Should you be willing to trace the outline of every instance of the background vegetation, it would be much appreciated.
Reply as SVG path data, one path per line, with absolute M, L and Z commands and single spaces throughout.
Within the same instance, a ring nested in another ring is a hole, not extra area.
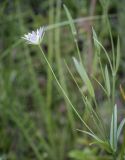
M 44 160 L 66 160 L 70 159 L 79 160 L 94 160 L 111 159 L 111 156 L 102 150 L 96 145 L 92 146 L 88 145 L 93 141 L 89 137 L 80 133 L 75 129 L 81 128 L 85 128 L 76 115 L 70 107 L 66 99 L 60 91 L 48 67 L 43 58 L 41 64 L 41 54 L 37 47 L 28 45 L 23 42 L 21 38 L 25 33 L 38 28 L 43 25 L 48 26 L 48 30 L 45 34 L 42 46 L 50 63 L 53 67 L 58 79 L 73 103 L 77 106 L 77 110 L 87 123 L 96 130 L 96 128 L 90 118 L 86 111 L 80 94 L 73 80 L 70 75 L 64 62 L 65 59 L 72 72 L 77 82 L 81 87 L 82 92 L 87 96 L 86 87 L 82 83 L 73 66 L 72 61 L 73 56 L 77 57 L 77 52 L 72 34 L 69 26 L 68 21 L 63 5 L 64 3 L 69 10 L 75 22 L 78 33 L 76 37 L 82 58 L 89 75 L 95 75 L 102 82 L 102 78 L 100 75 L 100 69 L 97 65 L 95 50 L 92 37 L 92 26 L 93 26 L 101 42 L 108 52 L 111 59 L 111 47 L 110 36 L 105 14 L 108 13 L 113 36 L 113 40 L 116 48 L 117 38 L 118 34 L 120 38 L 121 56 L 120 68 L 117 75 L 116 96 L 115 100 L 118 106 L 119 122 L 125 115 L 125 111 L 124 107 L 125 103 L 123 94 L 121 94 L 119 86 L 121 85 L 124 90 L 125 82 L 124 78 L 125 76 L 125 53 L 124 55 L 125 49 L 125 23 L 124 19 L 125 11 L 125 0 L 109 0 L 105 1 L 101 0 L 47 0 L 1 0 L 0 3 L 0 156 L 1 160 Z M 108 103 L 102 92 L 96 82 L 93 81 L 97 100 L 102 117 L 108 125 L 110 120 Z M 120 137 L 119 148 L 120 146 L 123 154 L 124 155 L 125 150 L 125 131 Z M 106 64 L 106 59 L 104 54 L 102 53 L 103 64 Z

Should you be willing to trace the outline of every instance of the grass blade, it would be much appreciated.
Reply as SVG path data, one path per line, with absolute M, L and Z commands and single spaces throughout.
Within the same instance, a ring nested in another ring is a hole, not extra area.
M 82 64 L 78 62 L 76 58 L 73 58 L 74 63 L 78 73 L 79 73 L 79 74 L 81 78 L 84 82 L 87 87 L 88 90 L 91 96 L 94 98 L 95 96 L 94 90 L 90 80 L 85 70 L 83 65 Z
M 116 72 L 117 72 L 119 67 L 120 61 L 120 41 L 118 36 L 117 45 L 117 49 L 116 62 Z
M 105 83 L 108 96 L 110 96 L 111 92 L 110 82 L 108 69 L 106 64 L 105 71 Z
M 77 129 L 77 130 L 86 134 L 90 136 L 100 143 L 105 143 L 103 141 L 94 134 L 91 133 L 83 130 Z
M 73 36 L 74 35 L 78 34 L 77 33 L 74 23 L 74 22 L 68 9 L 66 6 L 67 5 L 63 5 L 64 8 L 66 13 L 69 20 L 69 22 Z
M 110 134 L 110 143 L 111 147 L 115 153 L 117 149 L 117 105 L 115 105 L 114 108 L 112 115 L 111 123 Z
M 67 17 L 69 21 L 69 25 L 70 25 L 72 33 L 76 47 L 79 58 L 79 59 L 81 62 L 82 64 L 82 57 L 81 57 L 79 48 L 76 37 L 77 33 L 74 22 L 70 13 L 67 7 L 64 5 L 64 7 Z
M 107 95 L 108 94 L 107 91 L 99 81 L 94 77 L 92 77 L 99 85 L 105 93 Z
M 99 45 L 101 47 L 105 54 L 107 58 L 110 65 L 110 67 L 113 74 L 113 67 L 109 56 L 106 50 L 103 46 L 98 40 L 98 38 L 97 40 L 94 36 L 94 39 L 95 43 L 98 43 L 95 45 Z
M 117 141 L 120 135 L 122 130 L 125 123 L 125 117 L 121 122 L 118 128 L 117 133 Z

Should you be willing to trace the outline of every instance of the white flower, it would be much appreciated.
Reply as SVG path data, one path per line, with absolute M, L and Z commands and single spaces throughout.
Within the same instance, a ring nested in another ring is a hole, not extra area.
M 22 38 L 26 40 L 28 44 L 39 45 L 41 42 L 44 35 L 45 27 L 41 27 L 35 31 L 30 32 L 32 33 L 25 34 Z

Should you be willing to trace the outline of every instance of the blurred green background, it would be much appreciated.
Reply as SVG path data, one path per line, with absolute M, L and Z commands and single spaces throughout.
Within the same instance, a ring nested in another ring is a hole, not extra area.
M 78 119 L 70 107 L 65 98 L 60 91 L 50 71 L 41 55 L 39 49 L 35 46 L 28 45 L 20 38 L 26 33 L 36 29 L 44 25 L 49 27 L 49 31 L 46 31 L 42 45 L 46 55 L 56 74 L 61 84 L 73 103 L 77 106 L 77 110 L 86 121 L 94 128 L 93 123 L 90 121 L 88 116 L 85 111 L 80 94 L 65 65 L 64 61 L 65 59 L 75 76 L 76 80 L 80 84 L 83 91 L 86 95 L 86 87 L 82 85 L 78 75 L 75 72 L 72 62 L 72 57 L 77 55 L 73 37 L 72 36 L 65 11 L 64 12 L 63 3 L 67 6 L 75 22 L 76 28 L 78 32 L 76 39 L 85 65 L 87 70 L 90 75 L 96 75 L 101 82 L 101 79 L 99 69 L 96 65 L 95 51 L 94 49 L 91 30 L 93 26 L 100 40 L 110 55 L 111 51 L 111 46 L 108 28 L 105 18 L 105 14 L 108 13 L 112 31 L 114 44 L 116 44 L 118 34 L 119 35 L 121 44 L 121 61 L 117 79 L 116 101 L 119 107 L 119 120 L 125 115 L 124 107 L 125 103 L 121 95 L 119 87 L 120 83 L 125 89 L 125 44 L 125 0 L 49 0 L 0 0 L 0 160 L 67 160 L 71 159 L 78 160 L 94 160 L 103 159 L 107 160 L 111 158 L 97 146 L 88 146 L 93 141 L 85 135 L 84 135 L 75 130 L 84 127 Z M 106 100 L 96 83 L 94 82 L 97 100 L 101 107 L 100 108 L 102 116 L 108 121 L 106 117 L 108 113 L 107 101 Z M 121 138 L 121 142 L 124 147 L 125 146 L 124 142 L 125 134 Z M 106 63 L 105 56 L 102 55 L 104 65 Z

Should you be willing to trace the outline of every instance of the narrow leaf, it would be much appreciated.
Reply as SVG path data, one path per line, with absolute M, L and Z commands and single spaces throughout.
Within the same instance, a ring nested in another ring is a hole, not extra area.
M 116 151 L 117 148 L 117 105 L 115 105 L 114 110 L 114 147 Z
M 107 90 L 105 90 L 105 89 L 101 83 L 94 77 L 93 78 L 99 85 L 105 93 L 107 96 Z
M 110 143 L 111 147 L 115 152 L 117 149 L 117 105 L 115 105 L 114 108 L 112 115 L 111 123 L 110 132 Z
M 76 35 L 77 34 L 75 26 L 73 20 L 69 11 L 67 7 L 65 6 L 67 5 L 63 5 L 64 8 L 66 13 L 69 20 L 70 25 L 71 29 L 73 35 Z
M 98 52 L 100 55 L 100 46 L 97 42 L 96 40 L 98 40 L 97 35 L 94 29 L 92 28 L 93 37 L 94 43 L 94 44 L 99 52 Z
M 121 122 L 118 128 L 117 133 L 117 141 L 120 135 L 122 130 L 125 123 L 125 117 Z
M 110 87 L 110 83 L 109 74 L 107 66 L 105 68 L 105 82 L 106 88 L 108 95 L 109 96 L 110 96 L 111 88 Z
M 95 43 L 99 43 L 97 44 L 101 47 L 105 54 L 107 58 L 110 65 L 110 67 L 113 74 L 113 67 L 109 56 L 106 50 L 103 46 L 98 40 L 99 39 L 95 39 L 95 38 L 93 39 L 97 42 Z
M 89 132 L 77 129 L 77 130 L 86 134 L 90 136 L 96 140 L 100 143 L 106 143 L 103 141 L 94 134 L 93 134 Z
M 88 90 L 91 96 L 94 98 L 95 96 L 94 90 L 90 80 L 85 70 L 83 65 L 79 62 L 78 62 L 76 58 L 73 58 L 74 63 L 78 73 L 79 73 L 79 74 L 81 78 L 84 82 L 87 87 Z
M 117 72 L 119 67 L 120 61 L 120 41 L 118 36 L 117 45 L 117 49 L 116 62 L 116 72 Z
M 114 148 L 113 145 L 113 113 L 112 115 L 111 121 L 110 132 L 110 143 L 112 150 Z

